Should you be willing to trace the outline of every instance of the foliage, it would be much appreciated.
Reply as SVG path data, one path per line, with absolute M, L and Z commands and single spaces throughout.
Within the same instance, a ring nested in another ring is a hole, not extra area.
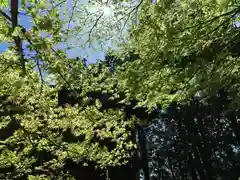
M 62 176 L 66 159 L 71 159 L 74 161 L 84 164 L 89 161 L 95 162 L 97 168 L 104 168 L 107 166 L 114 166 L 126 163 L 131 154 L 130 153 L 134 146 L 129 140 L 130 132 L 133 125 L 133 119 L 125 120 L 125 116 L 121 110 L 108 110 L 104 112 L 99 111 L 101 104 L 98 103 L 94 106 L 85 107 L 80 104 L 73 107 L 68 106 L 64 108 L 58 106 L 57 95 L 58 89 L 49 87 L 49 85 L 41 85 L 41 80 L 37 73 L 28 69 L 28 73 L 23 79 L 20 75 L 22 70 L 16 66 L 6 69 L 7 60 L 11 62 L 13 66 L 14 56 L 6 56 L 11 52 L 7 52 L 1 56 L 6 60 L 1 63 L 1 108 L 7 115 L 1 117 L 1 169 L 5 169 L 13 167 L 15 174 L 13 170 L 3 175 L 8 179 L 25 177 L 29 175 L 44 175 L 49 178 L 52 177 L 56 178 L 59 171 L 59 177 L 64 179 Z M 67 142 L 71 139 L 64 140 L 64 133 L 69 130 L 76 137 L 84 137 L 75 142 Z M 107 144 L 104 146 L 99 142 L 104 140 L 117 143 L 115 147 L 109 151 Z M 44 159 L 46 155 L 41 155 L 41 153 L 48 153 L 51 159 Z M 15 105 L 20 112 L 13 115 Z M 86 89 L 92 86 L 86 82 L 83 85 Z M 16 125 L 11 126 L 12 122 Z
M 19 37 L 23 41 L 28 43 L 27 48 L 36 55 L 31 58 L 24 57 L 24 61 L 26 66 L 26 72 L 23 72 L 19 59 L 21 58 L 15 47 L 9 48 L 8 51 L 1 53 L 0 72 L 1 72 L 0 83 L 0 105 L 1 109 L 0 130 L 0 172 L 1 178 L 10 179 L 74 179 L 74 175 L 71 168 L 67 163 L 70 161 L 75 163 L 82 167 L 94 164 L 95 169 L 105 169 L 109 167 L 121 166 L 127 163 L 132 155 L 135 145 L 131 138 L 131 133 L 135 119 L 133 116 L 127 119 L 123 110 L 119 109 L 111 109 L 101 110 L 101 103 L 98 101 L 91 105 L 87 105 L 79 101 L 73 107 L 69 105 L 60 107 L 58 100 L 58 93 L 64 86 L 71 90 L 82 88 L 82 93 L 76 94 L 86 99 L 86 93 L 90 91 L 97 91 L 104 92 L 113 91 L 114 79 L 111 79 L 109 70 L 104 66 L 99 71 L 99 65 L 91 65 L 87 67 L 80 61 L 75 62 L 66 58 L 66 54 L 62 51 L 54 49 L 54 46 L 62 40 L 61 33 L 63 23 L 60 19 L 58 11 L 55 6 L 47 1 L 23 1 L 21 8 L 27 14 L 32 17 L 33 26 L 29 31 L 21 26 L 15 28 L 12 34 L 7 30 L 11 28 L 11 18 L 3 12 L 4 16 L 0 16 L 1 20 L 1 41 L 5 41 L 6 36 L 13 42 L 14 37 Z M 42 31 L 50 36 L 44 38 L 41 36 Z M 52 81 L 46 81 L 46 76 L 50 78 L 53 77 Z M 68 138 L 69 131 L 74 138 Z M 50 86 L 53 81 L 55 86 Z M 110 147 L 111 142 L 114 146 Z
M 7 22 L 5 18 L 1 16 L 0 19 L 0 25 L 1 23 L 0 28 L 0 42 L 9 42 L 10 40 L 10 26 Z
M 228 8 L 223 10 L 213 1 L 191 0 L 193 1 L 159 1 L 156 3 L 143 2 L 141 8 L 140 23 L 134 27 L 132 29 L 128 44 L 122 47 L 123 53 L 130 49 L 139 54 L 139 60 L 130 63 L 126 63 L 126 70 L 119 73 L 119 83 L 121 87 L 129 91 L 129 97 L 136 97 L 141 101 L 139 105 L 148 106 L 150 109 L 159 105 L 165 107 L 172 101 L 187 102 L 195 95 L 200 92 L 204 95 L 215 94 L 219 88 L 228 86 L 234 93 L 239 86 L 239 58 L 231 49 L 239 43 L 239 28 L 234 26 L 235 21 L 234 18 L 239 14 L 239 4 L 232 1 Z M 236 104 L 238 101 L 238 95 L 236 95 Z
M 154 4 L 149 1 L 140 1 L 133 5 L 127 1 L 110 1 L 116 7 L 116 13 L 108 19 L 94 13 L 94 18 L 87 12 L 77 12 L 86 8 L 74 1 L 69 18 L 64 21 L 61 16 L 69 14 L 65 1 L 22 1 L 21 12 L 31 17 L 33 26 L 28 30 L 12 20 L 17 18 L 11 17 L 4 11 L 0 10 L 0 42 L 14 42 L 14 45 L 0 55 L 0 178 L 11 179 L 110 179 L 136 179 L 139 168 L 143 168 L 145 179 L 150 180 L 148 166 L 155 177 L 159 178 L 158 171 L 166 173 L 162 178 L 181 179 L 213 179 L 236 178 L 238 166 L 232 147 L 236 148 L 239 144 L 238 100 L 239 96 L 239 30 L 235 25 L 233 16 L 237 16 L 240 10 L 238 1 L 218 4 L 214 1 L 193 0 L 189 1 L 158 1 Z M 65 52 L 54 47 L 72 36 L 77 39 L 85 24 L 94 23 L 88 33 L 91 37 L 87 43 L 111 37 L 106 29 L 111 28 L 119 30 L 120 25 L 132 25 L 133 15 L 140 9 L 140 20 L 131 30 L 128 43 L 123 45 L 119 57 L 108 55 L 105 62 L 99 62 L 87 66 L 83 60 L 68 59 Z M 166 119 L 161 119 L 161 125 L 172 129 L 168 131 L 150 128 L 151 133 L 161 135 L 161 142 L 157 150 L 155 138 L 148 134 L 146 145 L 145 136 L 142 130 L 143 122 L 136 125 L 137 119 L 150 121 L 159 113 L 145 113 L 146 107 L 152 112 L 153 108 L 160 110 L 159 106 L 166 107 L 170 104 Z M 21 42 L 27 43 L 27 47 L 33 56 L 23 55 Z M 220 93 L 213 97 L 219 89 L 227 90 L 227 96 Z M 73 11 L 79 18 L 78 23 L 73 20 Z M 101 33 L 94 29 L 99 22 Z M 75 27 L 68 29 L 72 20 Z M 139 144 L 135 142 L 137 131 Z M 237 171 L 229 176 L 231 170 Z M 95 5 L 99 5 L 101 1 L 96 1 Z M 124 16 L 128 22 L 122 22 Z M 153 150 L 147 147 L 153 144 Z M 141 156 L 135 155 L 137 150 Z M 199 100 L 195 99 L 198 92 Z M 147 159 L 147 149 L 150 155 Z
M 8 0 L 1 0 L 0 3 L 0 7 L 8 7 Z

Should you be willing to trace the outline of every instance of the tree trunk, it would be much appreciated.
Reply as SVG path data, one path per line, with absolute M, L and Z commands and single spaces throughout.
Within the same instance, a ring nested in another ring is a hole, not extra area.
M 144 174 L 144 180 L 150 180 L 150 177 L 148 163 L 148 152 L 146 146 L 146 138 L 144 132 L 144 130 L 140 127 L 138 127 L 138 134 L 140 149 L 141 158 L 142 166 Z

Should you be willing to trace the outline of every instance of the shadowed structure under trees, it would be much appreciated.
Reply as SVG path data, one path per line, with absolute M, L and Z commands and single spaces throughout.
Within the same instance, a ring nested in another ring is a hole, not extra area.
M 240 116 L 239 110 L 226 111 L 228 106 L 231 102 L 231 95 L 225 91 L 222 90 L 214 97 L 202 100 L 198 98 L 193 98 L 189 104 L 183 105 L 172 104 L 161 116 L 160 120 L 155 121 L 145 130 L 148 135 L 150 165 L 151 179 L 170 180 L 226 180 L 237 180 L 240 176 L 240 153 L 239 149 L 240 145 L 239 129 L 240 124 L 239 120 Z

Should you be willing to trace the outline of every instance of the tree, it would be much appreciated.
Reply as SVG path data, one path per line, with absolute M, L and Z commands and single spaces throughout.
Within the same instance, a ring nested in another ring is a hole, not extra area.
M 29 31 L 17 23 L 17 8 L 12 7 L 12 18 L 6 11 L 0 11 L 0 41 L 8 40 L 16 43 L 8 51 L 1 53 L 0 70 L 0 173 L 2 179 L 109 179 L 114 180 L 139 178 L 138 173 L 139 168 L 143 168 L 145 179 L 155 178 L 174 179 L 236 179 L 238 174 L 238 162 L 239 154 L 233 154 L 239 143 L 239 111 L 236 102 L 238 98 L 239 38 L 239 29 L 231 25 L 232 16 L 239 12 L 238 4 L 231 3 L 228 9 L 219 8 L 216 3 L 204 1 L 160 1 L 155 4 L 141 0 L 133 10 L 141 8 L 140 21 L 132 30 L 128 45 L 126 45 L 122 57 L 118 59 L 109 54 L 104 62 L 88 65 L 82 60 L 69 60 L 64 52 L 55 48 L 56 44 L 65 40 L 62 36 L 64 23 L 61 19 L 58 7 L 63 1 L 56 1 L 52 3 L 48 1 L 23 1 L 21 8 L 32 17 L 33 26 Z M 147 120 L 147 124 L 159 115 L 159 110 L 166 105 L 170 105 L 158 131 L 149 130 L 160 136 L 161 142 L 156 143 L 149 132 L 147 127 L 143 128 L 142 124 L 143 120 Z M 36 54 L 31 58 L 27 58 L 21 51 L 21 42 L 27 42 L 29 50 Z M 40 35 L 43 31 L 50 36 L 44 38 Z M 200 91 L 200 96 L 193 96 Z M 139 144 L 136 142 L 137 131 Z M 140 159 L 136 152 L 140 152 Z
M 237 136 L 237 132 L 234 130 L 236 125 L 235 120 L 239 115 L 239 109 L 230 112 L 226 112 L 227 105 L 231 103 L 228 92 L 221 90 L 214 96 L 203 101 L 194 97 L 188 105 L 172 104 L 168 107 L 166 111 L 161 113 L 161 118 L 155 121 L 145 130 L 148 135 L 149 152 L 150 156 L 150 171 L 153 179 L 194 179 L 198 180 L 207 179 L 219 179 L 223 180 L 227 179 L 236 180 L 239 176 L 237 170 L 240 166 L 239 161 L 239 154 L 240 152 L 235 150 L 239 145 L 239 140 Z M 164 172 L 161 174 L 158 172 Z
M 239 139 L 236 129 L 239 125 L 236 114 L 238 110 L 239 68 L 239 28 L 235 26 L 237 16 L 239 12 L 239 2 L 231 2 L 228 8 L 219 7 L 214 1 L 159 1 L 154 4 L 143 2 L 141 9 L 140 23 L 133 28 L 127 47 L 124 43 L 122 50 L 123 54 L 129 49 L 139 53 L 139 60 L 125 63 L 123 70 L 119 69 L 116 75 L 119 80 L 119 86 L 128 93 L 128 98 L 136 98 L 140 101 L 139 106 L 146 106 L 150 109 L 161 106 L 166 108 L 173 103 L 174 111 L 168 113 L 170 118 L 160 123 L 162 127 L 173 129 L 160 132 L 160 147 L 155 146 L 150 155 L 150 169 L 152 178 L 183 179 L 238 179 L 236 169 L 240 165 L 233 166 L 233 157 L 237 157 L 232 147 L 237 148 Z M 215 95 L 229 99 L 225 101 L 213 100 Z M 147 141 L 153 141 L 154 132 L 152 128 L 149 132 L 150 139 Z M 218 92 L 222 89 L 228 92 L 226 96 Z M 221 137 L 226 138 L 224 142 L 220 142 Z M 205 103 L 204 99 L 209 98 L 213 98 Z M 220 175 L 219 170 L 226 173 Z M 159 175 L 159 170 L 165 174 Z M 154 156 L 159 158 L 151 160 Z M 221 117 L 216 116 L 221 113 Z M 220 154 L 225 154 L 222 158 Z
M 234 94 L 239 87 L 238 77 L 239 75 L 239 56 L 233 50 L 238 47 L 239 41 L 239 28 L 234 25 L 239 12 L 239 3 L 231 1 L 227 9 L 223 9 L 214 1 L 203 1 L 194 0 L 190 1 L 158 1 L 157 3 L 143 2 L 141 6 L 140 23 L 132 28 L 131 35 L 127 45 L 124 44 L 122 48 L 123 54 L 127 48 L 134 51 L 140 55 L 139 60 L 130 63 L 126 63 L 126 71 L 118 72 L 119 83 L 124 90 L 129 91 L 129 97 L 136 97 L 141 101 L 140 106 L 148 106 L 150 109 L 159 105 L 166 107 L 171 101 L 187 102 L 195 95 L 200 92 L 202 97 L 206 95 L 215 94 L 217 90 L 223 87 L 229 87 Z M 236 99 L 233 106 L 238 104 L 238 96 L 236 92 Z
M 27 30 L 16 23 L 14 29 L 9 33 L 6 29 L 10 28 L 13 23 L 13 19 L 5 12 L 1 10 L 1 22 L 5 23 L 1 30 L 1 37 L 8 37 L 10 40 L 19 39 L 28 43 L 28 48 L 37 54 L 31 58 L 24 57 L 24 68 L 20 63 L 22 59 L 22 54 L 19 50 L 19 43 L 15 43 L 14 47 L 1 54 L 0 73 L 1 71 L 0 84 L 0 95 L 1 99 L 0 103 L 1 111 L 0 132 L 1 136 L 0 147 L 0 172 L 1 178 L 11 179 L 103 179 L 107 177 L 109 173 L 117 179 L 120 177 L 110 171 L 116 172 L 116 167 L 122 167 L 124 173 L 124 165 L 128 164 L 136 147 L 132 139 L 131 133 L 134 126 L 135 118 L 131 116 L 126 116 L 123 110 L 117 107 L 110 107 L 103 109 L 106 104 L 101 102 L 101 92 L 110 93 L 117 96 L 115 85 L 115 79 L 103 64 L 100 69 L 99 64 L 86 67 L 82 61 L 73 61 L 67 58 L 65 53 L 53 47 L 62 40 L 60 34 L 62 26 L 56 4 L 52 4 L 47 1 L 31 1 L 27 2 L 23 1 L 22 8 L 33 17 L 33 29 Z M 58 96 L 64 86 L 75 96 L 72 98 L 65 97 L 62 99 L 68 102 L 72 100 L 76 102 L 71 106 L 61 102 Z M 93 100 L 88 105 L 88 95 L 90 92 L 90 97 L 94 96 L 94 91 L 100 99 Z M 50 81 L 46 81 L 45 76 L 50 76 L 54 78 L 54 87 Z M 43 31 L 52 36 L 44 38 L 40 35 Z M 78 96 L 83 98 L 75 99 Z M 81 92 L 76 90 L 80 88 Z
M 135 107 L 138 102 L 134 99 L 128 102 L 121 102 L 127 95 L 119 90 L 115 79 L 113 82 L 113 86 L 109 86 L 109 79 L 114 78 L 114 70 L 122 65 L 123 61 L 134 61 L 134 57 L 137 56 L 133 53 L 129 53 L 129 56 L 126 56 L 124 60 L 118 58 L 107 54 L 106 61 L 100 62 L 96 65 L 90 66 L 88 70 L 92 70 L 92 73 L 86 74 L 91 82 L 92 77 L 97 78 L 102 75 L 101 73 L 105 71 L 107 67 L 110 74 L 106 75 L 109 78 L 104 78 L 97 80 L 101 84 L 95 84 L 99 87 L 94 90 L 84 90 L 84 86 L 78 86 L 80 89 L 77 90 L 78 94 L 83 93 L 83 96 L 79 96 L 77 97 L 73 90 L 69 89 L 64 89 L 60 92 L 59 96 L 59 100 L 60 104 L 65 104 L 67 103 L 73 105 L 80 102 L 84 103 L 85 106 L 94 105 L 97 99 L 101 104 L 100 111 L 104 111 L 110 109 L 121 109 L 124 111 L 126 120 L 134 116 L 140 121 L 135 123 L 131 131 L 130 140 L 134 142 L 134 144 L 138 144 L 138 149 L 134 152 L 132 157 L 130 157 L 128 165 L 126 167 L 125 165 L 117 167 L 110 167 L 109 174 L 110 179 L 116 179 L 120 178 L 129 179 L 136 179 L 139 169 L 143 168 L 145 176 L 145 178 L 149 177 L 148 172 L 148 163 L 145 136 L 142 132 L 142 122 L 149 122 L 153 119 L 157 117 L 159 113 L 157 111 L 147 112 L 147 108 L 141 107 Z M 71 68 L 72 75 L 76 76 L 78 74 L 82 76 L 82 72 L 76 72 Z M 80 78 L 74 77 L 80 81 L 75 81 L 76 84 L 83 84 Z M 105 80 L 107 80 L 108 86 L 104 87 Z M 86 96 L 87 100 L 82 99 Z M 83 76 L 82 79 L 86 79 Z M 137 139 L 138 143 L 136 141 L 136 135 Z M 123 175 L 119 176 L 121 174 L 125 174 Z

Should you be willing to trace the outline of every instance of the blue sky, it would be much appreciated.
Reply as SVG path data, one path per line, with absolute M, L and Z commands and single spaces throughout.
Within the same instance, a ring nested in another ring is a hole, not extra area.
M 85 48 L 81 48 L 77 47 L 67 51 L 67 52 L 69 58 L 82 57 L 86 57 L 88 61 L 88 63 L 92 63 L 96 62 L 97 59 L 104 59 L 104 52 L 103 52 L 99 50 L 87 47 Z M 19 24 L 26 28 L 26 29 L 30 29 L 31 27 L 31 23 L 28 17 L 24 15 L 19 14 Z M 0 43 L 0 52 L 7 50 L 8 46 L 12 44 L 10 43 Z M 66 46 L 63 43 L 58 45 L 58 48 L 62 49 Z M 23 50 L 24 48 L 26 54 L 29 54 L 29 51 L 25 48 L 23 46 Z M 87 58 L 86 56 L 87 53 Z
M 66 52 L 69 58 L 84 57 L 89 61 L 86 63 L 95 63 L 99 59 L 103 60 L 106 51 L 109 47 L 115 49 L 117 48 L 116 43 L 125 41 L 125 39 L 127 32 L 128 22 L 126 25 L 124 20 L 119 15 L 118 19 L 114 14 L 116 6 L 117 5 L 107 4 L 104 2 L 108 0 L 103 0 L 101 4 L 95 5 L 88 4 L 87 9 L 88 12 L 93 13 L 93 10 L 97 12 L 95 17 L 89 18 L 85 18 L 90 22 L 85 22 L 86 23 L 81 30 L 81 32 L 75 32 L 68 37 L 64 37 L 67 39 L 67 43 L 61 43 L 54 48 L 65 50 L 67 45 L 74 45 L 74 47 Z M 83 25 L 85 20 L 81 21 L 79 17 L 83 16 L 90 17 L 89 14 L 84 14 L 85 11 L 84 6 L 89 0 L 79 0 L 76 2 L 80 3 L 75 7 L 75 15 L 70 24 L 75 25 L 73 24 Z M 92 42 L 93 47 L 89 47 L 89 46 L 85 44 L 89 36 L 87 35 L 82 35 L 90 30 L 98 17 L 100 13 L 98 10 L 99 9 L 105 14 L 98 23 L 98 27 L 94 29 L 91 34 L 96 38 Z M 70 13 L 65 17 L 66 25 L 70 17 L 72 12 L 68 12 L 69 9 L 71 11 L 74 5 L 74 0 L 67 0 L 63 7 L 67 8 L 60 12 Z M 20 25 L 21 25 L 27 29 L 31 29 L 31 23 L 28 17 L 20 13 L 19 16 Z M 6 50 L 9 44 L 5 43 L 0 43 L 0 52 Z M 23 44 L 23 47 L 25 54 L 29 54 L 29 51 L 24 47 L 27 46 Z M 133 0 L 133 4 L 137 5 L 138 0 Z M 131 7 L 128 4 L 127 7 Z M 81 14 L 78 14 L 80 10 Z M 127 11 L 123 13 L 129 13 Z M 84 47 L 80 46 L 84 45 Z
M 7 43 L 0 43 L 0 52 L 2 52 L 6 50 L 8 48 L 9 44 Z

